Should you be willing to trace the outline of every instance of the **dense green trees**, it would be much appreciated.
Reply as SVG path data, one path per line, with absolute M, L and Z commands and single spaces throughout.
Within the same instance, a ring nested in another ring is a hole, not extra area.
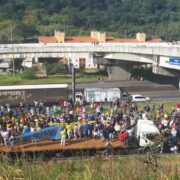
M 70 35 L 89 35 L 90 31 L 93 30 L 106 31 L 108 35 L 111 35 L 121 37 L 135 37 L 135 33 L 142 31 L 147 33 L 149 37 L 160 37 L 167 41 L 178 40 L 180 39 L 180 0 L 82 0 L 45 0 L 41 1 L 35 0 L 0 0 L 0 43 L 6 43 L 10 42 L 10 24 L 13 26 L 14 42 L 25 42 L 31 40 L 38 35 L 53 35 L 55 29 L 65 31 L 67 36 Z

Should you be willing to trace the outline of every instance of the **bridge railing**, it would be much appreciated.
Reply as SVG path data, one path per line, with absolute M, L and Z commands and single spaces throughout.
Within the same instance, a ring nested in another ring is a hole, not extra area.
M 0 44 L 0 54 L 10 54 L 14 53 L 18 54 L 39 53 L 51 53 L 72 52 L 87 52 L 85 53 L 92 52 L 99 52 L 116 53 L 120 52 L 125 53 L 132 53 L 156 55 L 173 56 L 180 57 L 180 45 L 173 45 L 166 43 L 101 43 L 97 44 L 87 43 L 55 43 L 44 44 L 35 43 L 31 44 L 12 44 Z

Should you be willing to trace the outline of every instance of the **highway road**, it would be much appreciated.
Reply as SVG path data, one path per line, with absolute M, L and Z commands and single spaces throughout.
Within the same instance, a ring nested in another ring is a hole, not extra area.
M 174 85 L 170 84 L 160 84 L 152 82 L 144 81 L 97 81 L 99 82 L 87 83 L 80 83 L 76 84 L 76 91 L 79 91 L 84 89 L 85 88 L 116 88 L 118 87 L 128 91 L 131 94 L 141 94 L 141 95 L 150 97 L 152 101 L 168 101 L 173 100 L 180 101 L 180 92 Z M 69 86 L 69 89 L 71 89 L 71 83 Z
M 180 101 L 180 92 L 177 90 L 169 90 L 167 91 L 151 91 L 135 92 L 131 92 L 131 94 L 140 94 L 144 96 L 147 96 L 151 98 L 151 101 Z

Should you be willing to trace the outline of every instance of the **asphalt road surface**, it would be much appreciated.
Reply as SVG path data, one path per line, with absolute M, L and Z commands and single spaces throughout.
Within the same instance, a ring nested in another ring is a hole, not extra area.
M 99 82 L 87 83 L 82 83 L 76 84 L 76 93 L 77 91 L 81 91 L 85 88 L 117 88 L 117 87 L 129 92 L 131 94 L 141 94 L 141 95 L 150 97 L 152 101 L 160 101 L 171 100 L 180 101 L 180 92 L 174 85 L 170 84 L 160 84 L 152 82 L 144 81 L 97 81 Z M 72 87 L 70 83 L 69 88 L 70 90 Z
M 167 91 L 152 91 L 136 92 L 131 92 L 131 94 L 140 94 L 144 96 L 150 97 L 151 99 L 151 101 L 172 101 L 170 100 L 175 101 L 180 101 L 180 91 L 176 90 L 171 90 Z

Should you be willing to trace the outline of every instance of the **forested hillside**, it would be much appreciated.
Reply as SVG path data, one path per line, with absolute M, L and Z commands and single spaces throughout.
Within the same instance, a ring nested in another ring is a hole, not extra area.
M 120 37 L 135 37 L 136 32 L 145 32 L 150 38 L 154 37 L 158 37 L 168 41 L 176 40 L 180 40 L 180 0 L 0 0 L 0 43 L 6 43 L 11 42 L 11 32 L 12 32 L 14 42 L 33 42 L 35 37 L 38 35 L 53 35 L 55 30 L 65 31 L 67 37 L 68 36 L 89 35 L 91 30 L 105 31 L 109 35 Z

